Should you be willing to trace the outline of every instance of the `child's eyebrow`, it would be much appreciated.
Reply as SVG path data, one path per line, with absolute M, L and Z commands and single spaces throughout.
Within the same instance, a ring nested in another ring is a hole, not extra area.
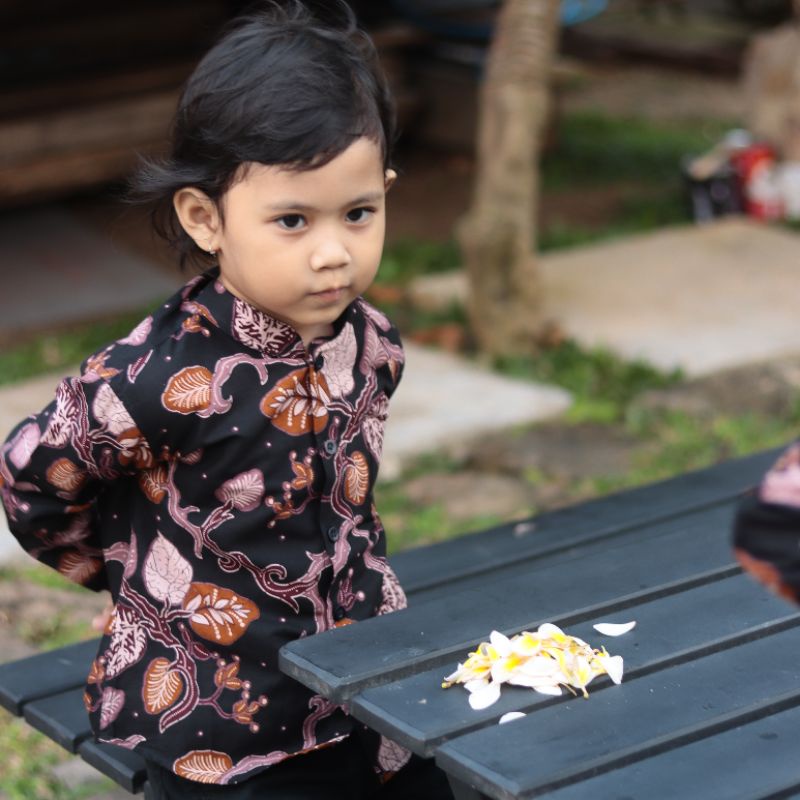
M 285 212 L 290 211 L 307 213 L 319 210 L 313 206 L 299 202 L 286 201 L 276 204 L 271 204 L 264 209 L 270 212 Z M 385 194 L 382 190 L 370 193 L 366 193 L 355 198 L 345 203 L 343 207 L 351 208 L 367 204 L 372 204 L 377 203 L 383 199 Z

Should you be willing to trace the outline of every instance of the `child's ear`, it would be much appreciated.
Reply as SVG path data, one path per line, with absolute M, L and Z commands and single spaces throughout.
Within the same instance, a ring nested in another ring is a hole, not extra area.
M 220 231 L 220 218 L 219 211 L 216 205 L 203 191 L 193 187 L 184 187 L 176 192 L 173 197 L 173 205 L 177 216 L 181 225 L 185 231 L 195 242 L 200 249 L 211 252 L 218 250 L 218 238 Z
M 395 170 L 387 169 L 385 172 L 384 186 L 387 193 L 397 178 L 397 174 Z

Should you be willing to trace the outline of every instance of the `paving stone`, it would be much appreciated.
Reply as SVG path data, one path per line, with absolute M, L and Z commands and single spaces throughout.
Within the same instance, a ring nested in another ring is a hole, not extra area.
M 562 414 L 571 404 L 570 394 L 557 387 L 510 379 L 451 354 L 406 343 L 406 365 L 403 379 L 391 401 L 380 474 L 382 479 L 396 478 L 408 462 L 424 453 L 440 450 L 460 458 L 477 441 L 519 424 L 545 420 Z
M 767 416 L 779 416 L 785 418 L 795 411 L 800 395 L 800 357 L 793 357 L 724 370 L 667 388 L 644 392 L 635 400 L 632 407 L 633 411 L 678 411 L 694 416 L 710 417 L 718 414 L 735 415 L 755 413 Z
M 555 477 L 561 476 L 578 479 L 624 474 L 630 468 L 633 455 L 639 445 L 636 439 L 617 427 L 588 423 L 575 425 L 549 424 L 538 425 L 529 429 L 489 438 L 479 447 L 474 448 L 467 459 L 467 465 L 473 469 L 516 475 L 527 474 L 534 481 L 537 473 Z
M 14 265 L 14 280 L 5 281 L 0 319 L 0 339 L 17 336 L 22 332 L 146 307 L 171 294 L 182 281 L 177 271 L 172 275 L 127 250 L 118 248 L 109 237 L 101 236 L 58 206 L 6 213 L 0 221 L 0 238 L 7 263 Z

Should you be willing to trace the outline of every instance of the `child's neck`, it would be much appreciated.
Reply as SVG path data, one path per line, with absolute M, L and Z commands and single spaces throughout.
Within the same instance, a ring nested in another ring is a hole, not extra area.
M 327 323 L 308 327 L 298 331 L 305 347 L 309 349 L 312 342 L 318 339 L 331 337 L 334 332 L 334 325 Z

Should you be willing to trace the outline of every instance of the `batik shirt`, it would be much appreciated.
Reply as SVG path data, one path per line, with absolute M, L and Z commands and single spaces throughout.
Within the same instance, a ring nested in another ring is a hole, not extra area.
M 337 319 L 332 337 L 305 346 L 294 329 L 226 292 L 214 271 L 192 281 L 126 336 L 84 362 L 81 377 L 62 380 L 53 402 L 43 412 L 20 423 L 1 450 L 0 483 L 11 530 L 30 554 L 91 589 L 110 589 L 115 608 L 88 677 L 85 702 L 97 739 L 135 750 L 190 780 L 232 784 L 292 755 L 347 736 L 353 723 L 343 710 L 278 672 L 278 649 L 288 641 L 402 607 L 406 600 L 385 558 L 385 536 L 372 499 L 389 399 L 400 377 L 404 357 L 397 332 L 384 315 L 359 298 Z M 401 757 L 385 742 L 382 759 L 387 770 Z
M 795 443 L 787 449 L 765 475 L 756 490 L 743 498 L 737 511 L 734 528 L 734 551 L 743 568 L 775 593 L 796 604 L 800 602 L 800 443 Z

